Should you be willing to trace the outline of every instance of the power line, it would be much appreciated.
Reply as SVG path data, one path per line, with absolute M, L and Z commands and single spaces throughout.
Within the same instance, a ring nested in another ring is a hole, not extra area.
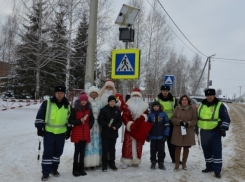
M 159 1 L 160 0 L 157 0 L 160 5 L 165 12 L 174 24 L 181 33 L 190 44 L 201 54 L 206 57 L 209 57 L 205 55 L 194 46 L 184 34 L 176 24 L 167 12 L 163 6 Z
M 222 58 L 218 58 L 214 57 L 213 59 L 220 59 L 225 60 L 238 61 L 245 61 L 245 60 L 239 59 L 234 59 Z
M 184 45 L 185 43 L 185 47 L 186 45 L 192 52 L 196 54 L 196 52 L 195 52 L 181 39 L 174 31 L 167 23 L 167 22 L 163 20 L 164 22 L 167 26 L 175 35 Z M 148 3 L 157 14 L 163 19 L 161 16 L 152 5 L 148 0 L 147 1 Z

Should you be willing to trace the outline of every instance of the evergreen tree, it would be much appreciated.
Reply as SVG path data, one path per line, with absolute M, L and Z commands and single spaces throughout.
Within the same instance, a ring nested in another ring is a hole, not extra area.
M 45 93 L 45 89 L 41 88 L 41 93 L 39 89 L 43 85 L 39 82 L 45 83 L 44 73 L 41 67 L 47 63 L 46 55 L 45 55 L 48 49 L 48 46 L 46 42 L 42 37 L 49 31 L 44 28 L 43 22 L 43 18 L 45 15 L 45 6 L 44 8 L 45 3 L 39 1 L 38 3 L 34 4 L 32 8 L 34 13 L 27 15 L 29 20 L 29 25 L 23 25 L 26 33 L 21 34 L 21 43 L 17 46 L 17 50 L 16 52 L 17 58 L 15 66 L 15 76 L 13 80 L 13 87 L 15 91 L 15 94 L 19 94 L 24 92 L 32 94 L 33 98 L 36 93 L 36 98 L 39 98 L 39 95 L 43 95 Z
M 64 24 L 64 19 L 65 13 L 63 12 L 59 12 L 61 13 L 56 13 L 56 19 L 54 22 L 53 28 L 51 30 L 51 35 L 50 33 L 51 41 L 51 46 L 50 50 L 51 50 L 50 56 L 51 54 L 51 59 L 50 63 L 45 66 L 46 74 L 45 72 L 46 78 L 46 88 L 48 89 L 51 94 L 52 92 L 54 84 L 55 85 L 60 84 L 65 85 L 65 81 L 66 75 L 65 76 L 66 70 L 67 49 L 66 45 L 68 41 L 66 36 L 67 34 L 66 26 Z
M 88 32 L 88 28 L 87 17 L 85 13 L 83 15 L 83 19 L 81 23 L 79 25 L 77 34 L 73 44 L 74 46 L 75 53 L 71 63 L 72 68 L 71 69 L 71 86 L 78 89 L 84 88 L 84 84 L 86 64 L 87 46 Z

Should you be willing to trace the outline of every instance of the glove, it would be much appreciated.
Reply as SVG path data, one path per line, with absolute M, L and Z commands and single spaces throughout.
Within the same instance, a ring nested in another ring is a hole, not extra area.
M 226 135 L 226 131 L 221 129 L 220 133 L 220 137 L 221 136 L 225 137 Z
M 167 141 L 168 139 L 167 135 L 166 137 L 165 135 L 162 140 L 163 143 Z
M 186 128 L 190 125 L 188 123 L 185 123 L 185 128 Z
M 183 121 L 180 121 L 180 125 L 182 126 L 186 126 L 185 125 Z
M 68 129 L 65 135 L 65 139 L 68 140 L 70 137 L 71 133 L 71 129 Z
M 42 128 L 38 128 L 37 131 L 37 135 L 43 137 L 44 136 L 44 132 Z
M 71 133 L 67 132 L 66 133 L 65 139 L 68 140 L 70 138 L 70 134 Z
M 150 140 L 149 136 L 147 136 L 146 141 L 146 142 L 150 142 Z

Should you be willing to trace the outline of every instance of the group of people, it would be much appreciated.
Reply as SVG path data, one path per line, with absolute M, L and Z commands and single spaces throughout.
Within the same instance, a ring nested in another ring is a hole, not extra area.
M 200 128 L 201 142 L 207 167 L 201 172 L 214 172 L 217 178 L 221 178 L 222 158 L 222 151 L 221 136 L 225 137 L 225 132 L 229 129 L 230 119 L 226 108 L 215 96 L 215 89 L 209 89 L 205 90 L 206 99 L 195 109 L 192 105 L 191 99 L 186 95 L 181 96 L 178 101 L 170 92 L 170 87 L 163 85 L 160 92 L 150 107 L 150 113 L 148 113 L 148 105 L 143 99 L 140 89 L 134 88 L 129 99 L 125 102 L 121 94 L 117 94 L 113 80 L 106 80 L 104 87 L 100 90 L 94 86 L 89 89 L 88 93 L 81 92 L 78 98 L 74 103 L 72 107 L 65 96 L 66 89 L 65 86 L 55 86 L 53 97 L 43 102 L 36 116 L 35 126 L 37 129 L 37 135 L 43 137 L 43 141 L 44 149 L 42 159 L 42 181 L 47 181 L 50 173 L 54 176 L 59 176 L 58 168 L 61 156 L 63 151 L 65 140 L 70 139 L 74 144 L 73 168 L 72 173 L 75 177 L 86 175 L 85 168 L 94 168 L 101 165 L 103 172 L 107 172 L 107 165 L 113 170 L 118 170 L 115 163 L 116 143 L 118 136 L 118 130 L 123 123 L 125 127 L 123 140 L 121 161 L 123 170 L 130 166 L 138 167 L 141 162 L 142 151 L 145 141 L 150 142 L 150 151 L 151 169 L 155 169 L 157 163 L 159 169 L 165 170 L 164 161 L 166 155 L 165 150 L 165 142 L 167 142 L 170 156 L 173 163 L 175 163 L 174 171 L 178 172 L 180 163 L 183 170 L 188 170 L 186 165 L 190 147 L 195 145 L 195 137 L 194 128 L 196 125 Z M 181 162 L 181 150 L 183 147 L 183 156 Z

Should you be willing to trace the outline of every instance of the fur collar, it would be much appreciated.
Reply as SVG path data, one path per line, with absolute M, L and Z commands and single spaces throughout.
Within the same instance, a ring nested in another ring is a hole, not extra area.
M 84 109 L 90 109 L 91 107 L 91 106 L 90 102 L 87 102 L 87 103 L 84 107 L 81 105 L 79 100 L 76 100 L 74 103 L 74 107 L 75 109 L 80 111 Z
M 202 102 L 202 104 L 207 105 L 209 107 L 213 105 L 216 105 L 220 100 L 215 97 L 213 101 L 213 102 L 210 103 L 206 100 L 208 99 L 204 99 Z
M 179 109 L 182 110 L 189 110 L 192 106 L 192 104 L 185 106 L 184 106 L 180 104 L 178 104 Z
M 167 98 L 164 98 L 162 94 L 163 93 L 158 94 L 158 98 L 162 100 L 163 101 L 173 101 L 174 100 L 172 95 L 169 91 Z

